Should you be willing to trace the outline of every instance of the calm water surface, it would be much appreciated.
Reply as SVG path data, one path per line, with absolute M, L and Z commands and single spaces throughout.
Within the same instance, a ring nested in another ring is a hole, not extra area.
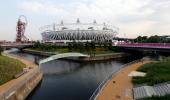
M 88 100 L 99 84 L 104 78 L 112 72 L 114 71 L 115 72 L 119 70 L 123 64 L 127 63 L 134 60 L 141 58 L 141 56 L 133 57 L 132 57 L 121 59 L 117 59 L 106 61 L 101 61 L 90 63 L 80 63 L 71 61 L 61 60 L 57 60 L 51 61 L 40 66 L 44 74 L 42 82 L 39 85 L 35 90 L 27 99 L 28 100 Z M 34 59 L 35 55 L 28 54 L 19 52 L 15 52 L 15 54 L 29 60 L 34 61 Z M 44 57 L 37 56 L 37 57 L 42 58 Z

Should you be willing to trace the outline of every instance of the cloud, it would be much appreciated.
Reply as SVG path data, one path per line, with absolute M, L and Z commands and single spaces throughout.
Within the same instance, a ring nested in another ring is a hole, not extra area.
M 30 1 L 24 1 L 26 2 L 22 2 L 22 4 L 20 6 L 21 9 L 29 12 L 33 12 L 36 13 L 42 11 L 44 9 L 44 5 L 36 1 L 28 2 Z
M 43 1 L 36 0 L 38 1 L 23 1 L 20 7 L 22 10 L 29 11 L 34 13 L 38 13 L 42 12 L 53 16 L 60 14 L 62 16 L 72 15 L 76 16 L 85 17 L 83 16 L 92 17 L 111 18 L 116 18 L 123 15 L 136 16 L 145 16 L 149 15 L 153 13 L 153 10 L 151 9 L 144 9 L 141 11 L 139 11 L 140 9 L 141 8 L 148 4 L 148 2 L 151 0 L 140 1 L 142 0 L 94 0 L 94 1 L 89 3 L 89 1 L 87 0 L 82 0 L 75 2 L 66 4 L 66 2 L 61 3 L 57 4 L 58 3 L 54 4 L 51 2 Z
M 164 32 L 168 31 L 168 29 L 166 25 L 170 24 L 169 17 L 170 19 L 170 14 L 168 13 L 170 8 L 170 1 L 168 0 L 92 0 L 70 0 L 69 2 L 65 0 L 61 1 L 36 0 L 24 0 L 19 6 L 20 9 L 27 12 L 35 14 L 41 14 L 48 15 L 52 17 L 57 17 L 58 19 L 59 20 L 64 19 L 62 20 L 72 21 L 76 19 L 76 18 L 80 18 L 80 21 L 86 22 L 95 19 L 100 23 L 104 22 L 108 22 L 115 25 L 119 27 L 121 31 L 119 32 L 130 34 L 129 37 L 133 36 L 134 37 L 140 34 L 137 33 L 143 33 L 147 35 L 151 35 L 148 33 L 154 32 L 155 27 L 158 32 Z M 164 26 L 159 27 L 159 24 L 164 25 Z M 163 27 L 165 26 L 166 28 Z

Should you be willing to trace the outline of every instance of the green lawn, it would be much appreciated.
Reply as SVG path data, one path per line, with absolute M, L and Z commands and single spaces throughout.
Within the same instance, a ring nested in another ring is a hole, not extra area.
M 163 61 L 148 63 L 143 65 L 137 70 L 139 71 L 147 73 L 148 74 L 144 77 L 136 77 L 132 78 L 132 82 L 136 85 L 143 84 L 152 85 L 164 82 L 170 81 L 170 60 L 165 60 L 167 61 Z
M 6 82 L 7 82 L 12 79 L 13 79 L 13 76 L 22 71 L 23 68 L 27 66 L 26 65 L 19 61 L 5 56 L 0 56 L 0 85 L 1 85 Z

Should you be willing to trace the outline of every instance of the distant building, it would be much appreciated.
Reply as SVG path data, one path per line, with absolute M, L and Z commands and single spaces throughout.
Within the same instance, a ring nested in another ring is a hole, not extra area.
M 41 32 L 42 31 L 41 35 L 44 42 L 62 42 L 66 43 L 67 42 L 72 42 L 73 40 L 83 42 L 89 41 L 102 42 L 106 41 L 111 40 L 118 34 L 118 29 L 110 26 L 105 23 L 103 24 L 98 24 L 95 19 L 93 22 L 94 23 L 81 23 L 79 19 L 77 19 L 76 23 L 64 23 L 62 20 L 60 24 L 58 24 L 48 25 L 40 28 Z

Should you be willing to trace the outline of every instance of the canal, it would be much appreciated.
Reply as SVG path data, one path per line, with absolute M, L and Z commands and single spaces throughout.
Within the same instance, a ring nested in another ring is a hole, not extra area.
M 55 60 L 41 65 L 40 67 L 44 74 L 42 82 L 39 85 L 28 97 L 27 100 L 88 100 L 103 79 L 112 72 L 114 71 L 115 72 L 121 69 L 121 66 L 124 64 L 140 58 L 142 58 L 142 56 L 132 56 L 134 57 L 130 57 L 121 59 L 115 59 L 107 61 L 101 61 L 84 63 L 80 63 L 72 61 L 64 60 Z M 15 54 L 29 60 L 34 61 L 34 57 L 38 57 L 41 59 L 45 58 L 43 57 L 37 56 L 30 54 L 20 52 L 16 52 L 12 54 Z

